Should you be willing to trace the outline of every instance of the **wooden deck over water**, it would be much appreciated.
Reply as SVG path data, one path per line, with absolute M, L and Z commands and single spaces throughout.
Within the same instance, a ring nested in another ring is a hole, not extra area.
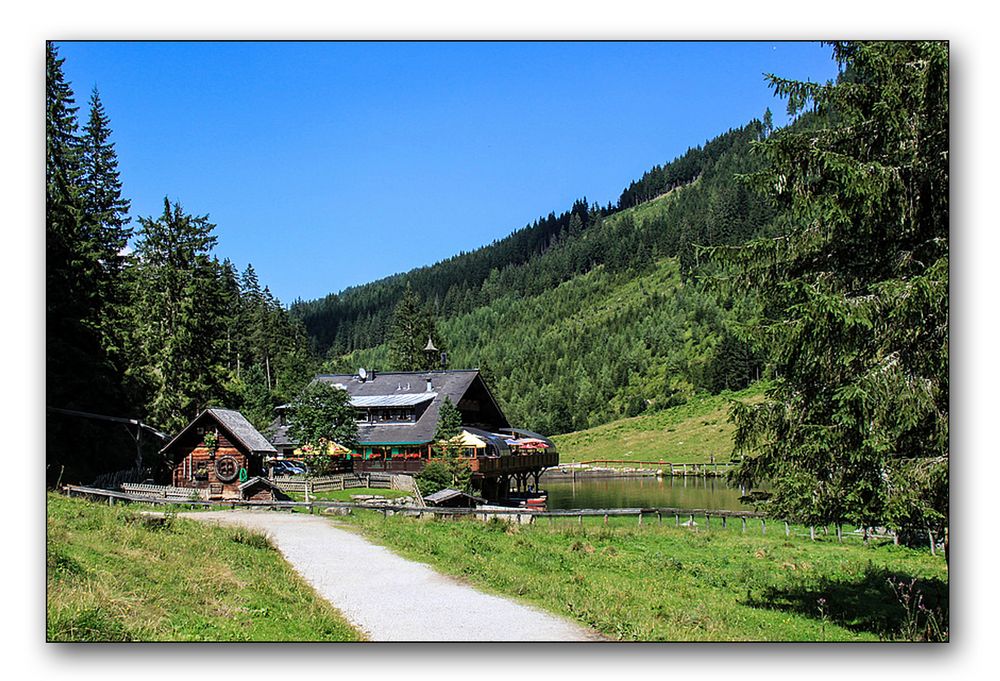
M 484 457 L 467 459 L 470 463 L 473 473 L 478 473 L 482 475 L 500 475 L 512 473 L 526 472 L 556 466 L 559 462 L 558 451 L 546 451 L 533 454 L 521 454 L 497 457 Z

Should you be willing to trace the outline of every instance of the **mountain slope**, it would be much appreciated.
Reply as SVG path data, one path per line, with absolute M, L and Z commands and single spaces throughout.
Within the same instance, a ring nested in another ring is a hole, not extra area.
M 624 192 L 618 206 L 601 208 L 579 201 L 560 216 L 551 215 L 483 249 L 308 303 L 298 301 L 291 310 L 307 327 L 316 350 L 327 353 L 327 371 L 352 371 L 362 366 L 393 370 L 385 343 L 395 303 L 409 285 L 436 314 L 451 368 L 482 368 L 510 419 L 525 427 L 550 434 L 570 432 L 680 403 L 699 392 L 745 387 L 761 373 L 758 360 L 733 331 L 740 318 L 753 314 L 751 302 L 705 289 L 699 279 L 710 273 L 700 261 L 696 246 L 738 243 L 762 232 L 775 210 L 734 178 L 758 168 L 750 146 L 765 133 L 757 121 L 725 134 L 666 166 L 653 170 Z

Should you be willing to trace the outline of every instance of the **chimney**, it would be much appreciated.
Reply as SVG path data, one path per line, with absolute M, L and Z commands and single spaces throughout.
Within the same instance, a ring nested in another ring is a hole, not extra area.
M 426 392 L 432 392 L 433 388 L 432 381 L 430 377 L 426 377 Z

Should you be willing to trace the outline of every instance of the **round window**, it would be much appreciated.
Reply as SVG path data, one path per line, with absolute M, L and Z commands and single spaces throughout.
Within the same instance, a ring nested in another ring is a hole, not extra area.
M 237 478 L 240 468 L 238 461 L 233 456 L 224 456 L 216 461 L 215 466 L 217 477 L 223 482 L 231 482 Z

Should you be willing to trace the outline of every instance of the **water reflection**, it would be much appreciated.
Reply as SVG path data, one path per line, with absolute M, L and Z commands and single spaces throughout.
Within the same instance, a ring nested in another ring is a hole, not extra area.
M 740 489 L 728 486 L 722 479 L 687 476 L 668 477 L 661 478 L 652 477 L 632 478 L 597 478 L 570 480 L 545 480 L 541 486 L 548 491 L 548 509 L 663 507 L 690 508 L 714 510 L 753 510 L 752 506 L 740 503 Z

